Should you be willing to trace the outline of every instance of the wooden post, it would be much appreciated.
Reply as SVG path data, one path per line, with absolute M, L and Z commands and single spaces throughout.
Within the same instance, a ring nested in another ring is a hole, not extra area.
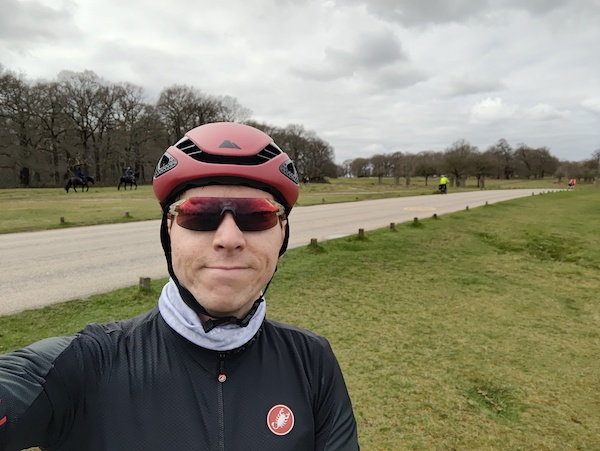
M 360 228 L 358 233 L 358 237 L 361 239 L 365 238 L 364 237 L 364 229 Z
M 466 211 L 470 210 L 469 209 L 469 206 L 466 206 Z
M 391 230 L 395 230 L 396 229 L 395 224 L 396 223 L 390 223 L 390 228 Z
M 147 277 L 140 277 L 139 282 L 139 289 L 143 291 L 149 291 L 151 288 L 151 278 Z
M 129 218 L 130 216 L 129 212 L 127 210 L 124 215 L 125 218 Z
M 60 223 L 63 224 L 64 224 L 65 220 L 64 216 L 61 216 L 60 219 Z
M 413 221 L 414 223 L 418 223 L 418 217 L 414 217 Z
M 316 238 L 312 238 L 310 242 L 310 246 L 316 246 L 317 244 L 317 240 Z

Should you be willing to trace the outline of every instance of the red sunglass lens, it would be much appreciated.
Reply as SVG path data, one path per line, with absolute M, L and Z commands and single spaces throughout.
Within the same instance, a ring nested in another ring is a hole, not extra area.
M 245 231 L 261 231 L 269 229 L 276 225 L 278 221 L 278 218 L 276 212 L 251 212 L 253 213 L 242 214 L 236 213 L 234 216 L 235 221 L 240 230 Z
M 277 224 L 279 208 L 263 198 L 228 198 L 194 197 L 188 199 L 177 207 L 176 221 L 180 226 L 190 230 L 201 231 L 215 231 L 219 226 L 225 213 L 229 211 L 233 214 L 237 226 L 243 231 L 260 231 L 269 229 Z
M 202 213 L 194 215 L 178 214 L 176 220 L 178 225 L 189 230 L 200 231 L 213 231 L 217 229 L 222 219 L 221 215 L 215 214 Z

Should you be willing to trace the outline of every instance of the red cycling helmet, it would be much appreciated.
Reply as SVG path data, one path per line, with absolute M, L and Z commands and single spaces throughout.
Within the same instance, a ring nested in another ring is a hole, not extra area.
M 200 186 L 214 183 L 227 184 L 244 184 L 271 192 L 284 205 L 288 214 L 299 197 L 299 184 L 298 175 L 291 159 L 273 141 L 271 137 L 256 128 L 237 123 L 220 122 L 202 125 L 187 132 L 184 137 L 174 145 L 169 147 L 161 158 L 156 168 L 153 179 L 154 193 L 164 209 L 171 203 L 179 193 L 192 186 Z

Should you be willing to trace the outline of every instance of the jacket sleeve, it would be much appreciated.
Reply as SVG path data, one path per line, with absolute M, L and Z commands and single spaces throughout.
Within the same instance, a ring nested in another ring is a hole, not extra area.
M 339 364 L 329 344 L 327 342 L 315 375 L 318 381 L 318 387 L 317 400 L 315 413 L 317 432 L 315 450 L 322 451 L 354 451 L 359 450 L 357 434 L 357 427 L 350 398 L 347 389 Z
M 49 446 L 56 442 L 68 416 L 69 395 L 65 385 L 54 370 L 54 362 L 69 346 L 75 336 L 46 339 L 19 350 L 0 356 L 0 451 L 18 450 L 35 446 Z M 47 394 L 52 393 L 52 398 Z

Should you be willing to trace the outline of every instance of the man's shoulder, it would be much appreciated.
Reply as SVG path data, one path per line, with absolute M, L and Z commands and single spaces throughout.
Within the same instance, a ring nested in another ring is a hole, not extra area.
M 107 339 L 112 341 L 135 335 L 139 333 L 145 334 L 150 329 L 157 327 L 157 320 L 160 316 L 156 307 L 151 310 L 134 317 L 103 324 L 101 323 L 93 323 L 89 324 L 79 333 L 80 337 L 84 338 L 98 339 L 103 340 Z
M 318 334 L 298 326 L 284 323 L 268 318 L 264 321 L 264 330 L 270 335 L 275 335 L 287 340 L 306 343 L 306 345 L 320 347 L 329 347 L 329 343 L 326 338 Z

